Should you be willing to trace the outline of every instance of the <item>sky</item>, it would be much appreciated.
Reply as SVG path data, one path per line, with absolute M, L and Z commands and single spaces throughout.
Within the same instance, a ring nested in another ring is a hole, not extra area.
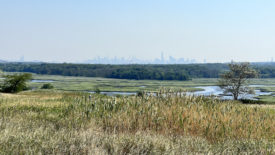
M 0 0 L 0 59 L 5 60 L 19 60 L 22 56 L 27 61 L 37 60 L 42 61 L 75 62 L 90 59 L 97 57 L 123 57 L 127 58 L 132 57 L 149 60 L 159 58 L 162 52 L 167 57 L 172 56 L 176 58 L 182 57 L 202 61 L 205 59 L 209 62 L 248 61 L 252 62 L 263 61 L 270 61 L 273 56 L 275 58 L 275 0 L 134 0 L 23 0 Z

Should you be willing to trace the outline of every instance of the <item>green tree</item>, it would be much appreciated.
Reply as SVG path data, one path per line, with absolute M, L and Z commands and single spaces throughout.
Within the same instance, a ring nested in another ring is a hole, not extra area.
M 11 93 L 16 93 L 27 89 L 26 81 L 27 83 L 27 81 L 32 79 L 32 75 L 28 73 L 23 73 L 25 74 L 20 74 L 6 75 L 2 76 L 6 79 L 4 79 L 4 83 L 2 84 L 1 89 L 2 92 Z
M 232 62 L 231 64 L 228 64 L 229 67 L 229 71 L 226 72 L 221 75 L 218 83 L 221 88 L 224 89 L 224 93 L 231 93 L 233 96 L 235 101 L 236 100 L 237 100 L 239 96 L 239 95 L 249 93 L 250 89 L 251 90 L 248 86 L 249 80 L 250 78 L 254 78 L 258 76 L 258 74 L 255 70 L 251 68 L 249 63 L 236 63 Z

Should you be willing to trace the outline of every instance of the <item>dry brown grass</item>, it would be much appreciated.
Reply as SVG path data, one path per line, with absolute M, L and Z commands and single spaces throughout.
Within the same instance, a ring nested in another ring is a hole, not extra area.
M 90 101 L 88 94 L 56 91 L 39 91 L 35 92 L 26 92 L 15 95 L 5 94 L 1 94 L 0 99 L 0 154 L 118 154 L 193 154 L 204 153 L 221 154 L 240 153 L 263 154 L 275 154 L 275 114 L 269 109 L 255 107 L 251 107 L 232 101 L 227 102 L 201 97 L 182 96 L 164 92 L 159 96 L 150 96 L 138 97 L 134 96 L 113 98 L 100 95 L 93 95 Z

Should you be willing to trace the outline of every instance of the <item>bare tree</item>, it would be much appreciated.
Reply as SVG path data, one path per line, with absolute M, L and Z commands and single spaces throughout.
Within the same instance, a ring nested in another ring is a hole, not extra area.
M 228 64 L 229 68 L 229 71 L 226 72 L 221 75 L 218 83 L 221 88 L 224 89 L 224 93 L 231 93 L 233 96 L 235 101 L 236 100 L 237 100 L 239 96 L 239 95 L 249 93 L 250 89 L 249 90 L 248 83 L 250 78 L 254 78 L 258 76 L 258 73 L 252 67 L 251 69 L 250 63 L 237 63 L 231 62 L 233 63 Z

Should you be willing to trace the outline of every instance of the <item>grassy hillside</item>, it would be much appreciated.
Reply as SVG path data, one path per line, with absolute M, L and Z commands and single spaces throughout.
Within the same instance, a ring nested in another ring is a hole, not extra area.
M 266 108 L 256 106 L 252 107 L 232 101 L 222 101 L 201 97 L 173 95 L 167 90 L 162 90 L 158 96 L 150 96 L 138 97 L 134 96 L 120 97 L 110 97 L 94 94 L 89 98 L 89 94 L 58 91 L 44 91 L 24 92 L 17 94 L 0 94 L 0 154 L 77 154 L 106 154 L 110 153 L 119 154 L 163 154 L 204 153 L 208 152 L 215 153 L 232 153 L 275 154 L 275 111 L 273 106 Z

